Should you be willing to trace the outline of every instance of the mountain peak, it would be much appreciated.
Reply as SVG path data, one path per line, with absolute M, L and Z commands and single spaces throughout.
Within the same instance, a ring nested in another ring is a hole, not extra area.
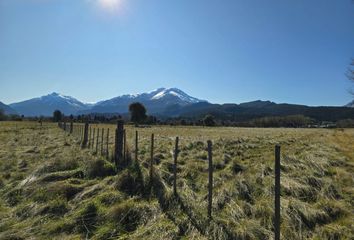
M 242 107 L 247 107 L 258 108 L 262 108 L 267 106 L 274 105 L 275 103 L 268 100 L 268 101 L 267 101 L 258 100 L 254 101 L 238 104 Z
M 70 98 L 71 99 L 75 99 L 69 96 L 66 96 L 57 92 L 53 92 L 47 95 L 41 97 L 43 98 L 44 97 L 57 97 L 69 99 Z
M 150 114 L 158 113 L 164 111 L 167 107 L 172 106 L 184 106 L 195 103 L 202 102 L 206 102 L 206 101 L 198 99 L 187 94 L 181 90 L 177 88 L 168 88 L 162 87 L 151 91 L 143 93 L 135 94 L 127 94 L 115 97 L 108 100 L 97 102 L 90 111 L 92 112 L 103 113 L 113 112 L 126 113 L 128 110 L 128 106 L 133 102 L 139 102 L 145 105 Z
M 191 96 L 176 87 L 170 88 L 161 87 L 150 92 L 135 94 L 126 94 L 111 99 L 98 102 L 94 104 L 86 104 L 81 102 L 73 97 L 64 95 L 57 92 L 53 92 L 47 95 L 16 103 L 10 105 L 18 112 L 27 116 L 43 115 L 47 116 L 51 115 L 54 110 L 60 110 L 66 114 L 77 114 L 94 112 L 95 113 L 126 113 L 128 110 L 128 106 L 133 102 L 140 102 L 144 104 L 148 110 L 150 114 L 156 113 L 164 111 L 167 107 L 176 106 L 184 106 L 200 102 L 207 102 Z
M 175 88 L 160 88 L 155 91 L 153 91 L 154 95 L 151 98 L 151 100 L 157 100 L 168 97 L 172 97 L 177 98 L 182 101 L 188 104 L 191 103 L 195 103 L 204 101 L 190 96 L 183 91 L 179 89 L 174 87 Z
M 62 111 L 65 114 L 75 114 L 79 111 L 85 110 L 89 108 L 89 106 L 70 96 L 65 96 L 61 94 L 56 92 L 49 93 L 50 94 L 35 98 L 16 103 L 10 104 L 10 106 L 20 114 L 27 116 L 38 116 L 42 115 L 44 116 L 48 116 L 52 115 L 53 111 L 58 110 Z

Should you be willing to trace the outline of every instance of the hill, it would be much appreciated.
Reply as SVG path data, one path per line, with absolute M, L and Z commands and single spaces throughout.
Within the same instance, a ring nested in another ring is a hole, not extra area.
M 4 112 L 4 113 L 8 115 L 9 114 L 17 114 L 17 113 L 14 109 L 7 105 L 1 102 L 0 103 L 0 110 L 1 108 Z

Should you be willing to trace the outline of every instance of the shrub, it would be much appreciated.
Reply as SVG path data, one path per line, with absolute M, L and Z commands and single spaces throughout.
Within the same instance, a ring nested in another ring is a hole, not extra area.
M 206 115 L 203 120 L 205 126 L 215 126 L 216 124 L 214 118 L 214 116 L 210 115 Z

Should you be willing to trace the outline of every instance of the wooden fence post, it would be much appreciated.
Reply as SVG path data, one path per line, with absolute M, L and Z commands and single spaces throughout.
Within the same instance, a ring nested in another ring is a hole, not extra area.
M 87 147 L 88 139 L 88 132 L 89 124 L 87 121 L 84 126 L 84 132 L 83 136 L 84 134 L 83 138 L 82 147 L 85 148 Z
M 151 142 L 150 157 L 150 186 L 152 186 L 153 180 L 153 168 L 154 152 L 154 135 L 152 132 L 151 138 Z
M 66 121 L 64 121 L 64 131 L 66 131 Z
M 98 154 L 98 150 L 99 138 L 100 134 L 100 130 L 98 127 L 97 132 L 96 145 L 96 149 L 95 153 Z
M 95 140 L 95 136 L 96 128 L 93 128 L 93 132 L 92 143 L 91 148 L 93 149 L 94 148 Z
M 177 159 L 179 151 L 178 146 L 179 141 L 179 137 L 176 137 L 175 143 L 174 158 L 174 166 L 173 170 L 174 172 L 173 189 L 174 195 L 177 195 Z
M 101 155 L 103 155 L 103 148 L 104 134 L 104 128 L 102 128 L 101 135 Z
M 84 134 L 84 126 L 82 123 L 81 128 L 81 132 L 82 140 L 83 142 Z
M 126 131 L 124 128 L 123 133 L 123 154 L 124 164 L 127 165 L 127 153 L 126 138 Z
M 281 146 L 277 145 L 275 147 L 275 203 L 275 207 L 274 234 L 275 234 L 274 237 L 275 240 L 280 240 L 280 186 L 280 147 Z
M 79 127 L 79 137 L 81 143 L 82 141 L 82 136 L 81 132 L 82 134 L 82 129 L 81 124 L 77 127 Z
M 212 143 L 209 139 L 207 142 L 208 146 L 208 151 L 209 169 L 209 175 L 208 192 L 208 217 L 210 221 L 212 217 L 212 199 L 213 181 L 213 171 L 212 154 Z
M 115 163 L 117 170 L 119 166 L 119 165 L 122 161 L 123 153 L 123 138 L 124 124 L 123 120 L 118 120 L 117 125 L 115 140 Z
M 108 161 L 109 158 L 109 129 L 108 127 L 107 132 L 106 147 L 106 157 Z
M 135 134 L 135 162 L 139 161 L 138 160 L 138 131 L 136 131 Z
M 70 134 L 73 134 L 73 121 L 71 119 L 70 126 Z
M 92 129 L 90 125 L 89 130 L 89 138 L 88 136 L 89 139 L 88 144 L 88 148 L 92 147 L 91 146 L 91 142 L 92 138 L 91 140 L 92 134 Z

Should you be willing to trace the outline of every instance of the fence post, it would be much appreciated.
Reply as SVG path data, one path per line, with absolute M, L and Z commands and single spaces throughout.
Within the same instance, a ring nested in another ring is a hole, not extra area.
M 73 132 L 73 120 L 71 120 L 70 125 L 70 134 L 74 133 Z
M 127 165 L 127 153 L 126 138 L 126 131 L 124 128 L 123 133 L 123 157 L 125 165 Z
M 104 128 L 102 128 L 101 135 L 101 155 L 103 155 L 103 148 L 104 134 Z
M 64 121 L 64 131 L 66 131 L 66 121 Z
M 208 146 L 208 151 L 209 169 L 209 175 L 208 192 L 208 217 L 210 221 L 212 217 L 212 199 L 213 181 L 213 171 L 212 154 L 212 143 L 209 139 L 207 142 Z
M 93 149 L 94 148 L 95 140 L 95 136 L 96 128 L 93 128 L 93 134 L 91 148 Z
M 82 147 L 85 148 L 87 147 L 88 139 L 88 132 L 89 124 L 87 121 L 84 126 L 84 132 L 83 136 L 84 134 L 83 138 Z
M 153 168 L 154 152 L 154 135 L 152 132 L 151 138 L 151 142 L 150 157 L 150 186 L 152 186 L 153 174 Z
M 90 125 L 89 130 L 89 135 L 88 140 L 89 138 L 88 143 L 88 148 L 92 147 L 91 146 L 91 142 L 92 138 L 91 140 L 92 134 L 92 129 Z
M 124 124 L 123 120 L 118 120 L 117 125 L 115 140 L 115 164 L 117 169 L 122 160 L 123 154 L 123 138 Z
M 79 127 L 78 131 L 79 129 L 79 136 L 81 142 L 82 140 L 82 134 L 81 136 L 82 132 L 82 129 L 81 122 L 78 127 Z
M 179 141 L 179 137 L 176 137 L 175 143 L 174 160 L 174 166 L 173 170 L 174 172 L 173 189 L 174 195 L 177 195 L 177 185 L 176 187 L 177 183 L 177 159 L 179 151 L 178 146 Z
M 280 147 L 281 146 L 277 145 L 275 147 L 275 203 L 275 211 L 274 230 L 274 239 L 276 240 L 280 240 Z
M 139 161 L 138 160 L 138 131 L 136 131 L 135 134 L 135 162 Z
M 100 130 L 98 127 L 97 132 L 96 145 L 96 149 L 95 153 L 98 154 L 98 150 L 99 138 L 100 134 Z
M 108 161 L 109 158 L 109 129 L 108 127 L 107 132 L 106 147 L 106 157 Z

